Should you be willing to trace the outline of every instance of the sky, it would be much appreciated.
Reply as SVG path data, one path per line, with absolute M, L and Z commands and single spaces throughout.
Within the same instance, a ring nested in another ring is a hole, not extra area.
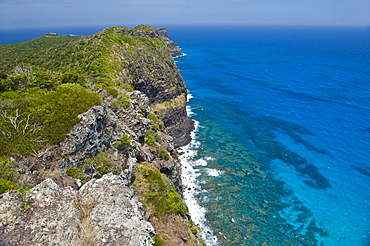
M 238 0 L 0 0 L 0 29 L 9 29 L 54 26 L 85 26 L 102 25 L 113 26 L 118 25 L 129 26 L 141 24 L 159 25 L 196 24 L 246 24 L 253 25 L 257 24 L 292 25 L 370 25 L 370 0 Z

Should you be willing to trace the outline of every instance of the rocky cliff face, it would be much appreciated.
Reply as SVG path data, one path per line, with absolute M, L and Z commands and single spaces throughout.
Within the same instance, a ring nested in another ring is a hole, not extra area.
M 153 111 L 161 118 L 165 125 L 169 134 L 173 137 L 175 147 L 183 146 L 190 142 L 190 132 L 194 129 L 193 122 L 188 119 L 186 111 L 186 102 L 187 92 L 185 84 L 180 74 L 172 57 L 180 56 L 182 53 L 176 44 L 168 38 L 167 30 L 163 28 L 153 30 L 148 26 L 146 31 L 137 31 L 121 29 L 115 31 L 123 35 L 140 36 L 151 39 L 151 41 L 161 43 L 156 46 L 154 51 L 147 47 L 140 47 L 130 53 L 126 52 L 124 47 L 117 47 L 115 51 L 116 56 L 119 62 L 126 64 L 125 69 L 125 74 L 130 74 L 130 77 L 121 74 L 122 80 L 130 83 L 135 89 L 144 93 L 148 96 Z M 118 55 L 123 52 L 125 55 Z
M 17 165 L 29 182 L 37 185 L 25 196 L 13 191 L 3 194 L 0 200 L 0 245 L 152 245 L 156 229 L 143 217 L 142 204 L 134 198 L 135 190 L 130 186 L 139 162 L 145 162 L 149 163 L 168 176 L 176 186 L 177 190 L 181 192 L 182 186 L 180 177 L 181 173 L 179 160 L 171 156 L 175 151 L 171 138 L 165 131 L 157 130 L 152 133 L 156 140 L 153 144 L 148 144 L 147 133 L 152 127 L 154 122 L 147 118 L 150 114 L 149 100 L 144 94 L 137 91 L 132 92 L 120 91 L 131 97 L 129 105 L 125 106 L 114 105 L 115 97 L 110 95 L 101 89 L 100 94 L 105 94 L 105 99 L 101 106 L 95 106 L 79 116 L 81 121 L 73 127 L 65 140 L 55 146 L 50 146 L 39 151 L 36 157 L 30 157 L 20 160 Z M 113 162 L 122 167 L 123 171 L 119 175 L 107 174 L 99 179 L 93 179 L 82 186 L 79 182 L 66 175 L 65 168 L 72 167 L 79 167 L 88 160 L 101 152 L 105 153 Z M 198 231 L 195 237 L 189 229 L 186 220 L 176 217 L 176 221 L 171 223 L 178 224 L 175 235 L 180 235 L 177 244 L 202 245 Z M 169 154 L 165 158 L 159 154 L 159 149 L 163 149 Z M 128 136 L 129 141 L 122 143 L 122 136 Z M 160 222 L 157 230 L 163 230 Z M 152 213 L 151 218 L 156 218 Z
M 181 194 L 182 190 L 180 161 L 177 157 L 176 147 L 187 144 L 190 140 L 190 133 L 193 128 L 193 123 L 186 115 L 186 87 L 171 56 L 181 55 L 180 49 L 168 38 L 166 29 L 153 30 L 147 26 L 132 30 L 125 28 L 114 28 L 115 32 L 123 41 L 112 46 L 111 57 L 115 73 L 111 72 L 109 79 L 116 80 L 107 87 L 95 88 L 95 92 L 101 96 L 102 103 L 79 115 L 80 122 L 74 125 L 63 141 L 55 145 L 48 145 L 30 155 L 15 160 L 13 164 L 20 176 L 19 182 L 34 186 L 29 193 L 23 194 L 13 191 L 0 195 L 0 245 L 151 245 L 155 244 L 168 245 L 203 245 L 199 230 L 189 218 L 179 196 L 174 190 Z M 126 82 L 137 90 L 132 91 L 120 85 Z M 162 204 L 152 198 L 154 194 L 160 195 Z M 132 40 L 140 40 L 139 45 L 129 46 Z M 164 183 L 162 190 L 157 190 L 157 182 Z M 158 207 L 163 208 L 166 214 L 158 212 Z

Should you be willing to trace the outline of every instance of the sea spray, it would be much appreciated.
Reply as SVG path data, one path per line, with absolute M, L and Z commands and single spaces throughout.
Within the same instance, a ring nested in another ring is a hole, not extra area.
M 195 121 L 194 122 L 195 129 L 191 134 L 192 141 L 187 145 L 183 147 L 183 153 L 180 157 L 182 169 L 182 176 L 181 176 L 184 187 L 183 195 L 184 197 L 185 203 L 188 207 L 190 215 L 192 219 L 202 230 L 202 235 L 205 240 L 207 245 L 218 245 L 218 241 L 217 238 L 207 224 L 205 216 L 207 211 L 204 207 L 200 206 L 195 196 L 201 192 L 202 192 L 200 187 L 196 179 L 200 175 L 194 167 L 197 166 L 207 166 L 207 161 L 202 159 L 194 161 L 194 158 L 197 154 L 197 149 L 200 144 L 196 138 L 196 134 L 199 128 L 199 122 Z M 187 106 L 187 112 L 189 116 L 195 115 L 194 114 L 189 106 Z M 188 95 L 188 101 L 192 98 L 191 94 Z

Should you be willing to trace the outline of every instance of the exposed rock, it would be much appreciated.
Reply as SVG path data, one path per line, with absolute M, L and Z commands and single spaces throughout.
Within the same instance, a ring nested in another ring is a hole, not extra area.
M 128 245 L 152 245 L 151 239 L 154 235 L 154 230 L 151 224 L 144 220 L 140 210 L 142 205 L 133 196 L 133 190 L 126 185 L 120 177 L 112 174 L 108 174 L 97 180 L 93 179 L 84 185 L 79 192 L 69 187 L 61 188 L 49 178 L 32 189 L 25 197 L 13 191 L 3 194 L 0 200 L 0 245 Z
M 120 29 L 115 32 L 128 36 L 134 36 L 141 35 L 155 39 L 159 39 L 164 43 L 152 50 L 148 47 L 141 47 L 131 52 L 130 54 L 125 51 L 125 47 L 116 47 L 116 57 L 118 61 L 125 64 L 125 70 L 122 74 L 122 80 L 128 82 L 136 89 L 144 93 L 149 98 L 151 106 L 153 105 L 170 102 L 180 98 L 186 98 L 183 103 L 174 108 L 170 107 L 160 114 L 160 118 L 168 129 L 168 133 L 172 136 L 175 147 L 186 145 L 191 141 L 190 137 L 190 133 L 193 129 L 193 122 L 189 120 L 186 111 L 186 102 L 187 92 L 185 84 L 181 75 L 178 70 L 173 58 L 182 55 L 181 50 L 173 41 L 168 38 L 167 30 L 163 28 L 153 30 L 150 26 L 145 26 L 147 31 L 137 31 L 124 29 Z M 120 53 L 125 55 L 117 55 Z
M 133 195 L 131 184 L 139 162 L 148 162 L 167 176 L 174 184 L 179 194 L 182 190 L 180 161 L 176 158 L 176 148 L 190 142 L 190 133 L 193 129 L 193 122 L 188 119 L 186 112 L 186 87 L 172 57 L 181 55 L 180 49 L 169 39 L 166 29 L 150 29 L 139 30 L 122 29 L 116 32 L 123 35 L 142 36 L 155 39 L 160 45 L 154 48 L 150 46 L 135 47 L 127 53 L 124 46 L 116 45 L 114 49 L 116 53 L 111 55 L 126 65 L 120 76 L 121 83 L 129 83 L 138 91 L 128 92 L 120 87 L 115 87 L 120 95 L 126 94 L 130 101 L 127 105 L 119 104 L 117 97 L 102 89 L 96 92 L 102 95 L 103 103 L 99 106 L 92 107 L 86 112 L 79 115 L 81 121 L 72 127 L 65 140 L 54 146 L 46 146 L 35 154 L 14 162 L 22 178 L 28 178 L 23 183 L 36 185 L 26 196 L 12 190 L 0 196 L 0 245 L 152 245 L 151 239 L 155 233 L 153 227 L 142 215 L 142 204 Z M 65 167 L 80 167 L 90 158 L 101 152 L 122 169 L 121 175 L 106 174 L 101 179 L 92 179 L 82 186 L 79 182 L 66 175 Z M 168 242 L 176 242 L 176 245 L 201 245 L 201 238 L 186 233 L 178 228 L 187 228 L 189 220 L 176 215 L 165 229 L 177 228 L 168 237 Z M 147 117 L 153 112 L 162 120 L 166 129 L 157 130 L 153 126 L 154 122 Z M 153 130 L 151 137 L 156 139 L 154 143 L 148 143 L 148 130 Z M 150 214 L 151 220 L 156 220 L 155 214 Z M 165 228 L 155 228 L 162 232 Z M 165 157 L 161 156 L 161 151 L 165 153 Z
M 177 44 L 168 38 L 168 33 L 166 29 L 164 28 L 159 28 L 155 29 L 155 31 L 159 36 L 167 45 L 168 48 L 170 52 L 173 57 L 177 57 L 183 55 L 181 52 L 181 50 L 177 45 Z

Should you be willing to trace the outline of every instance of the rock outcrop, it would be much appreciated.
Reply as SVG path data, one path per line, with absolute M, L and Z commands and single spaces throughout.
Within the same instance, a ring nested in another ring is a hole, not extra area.
M 170 156 L 168 160 L 162 159 L 157 156 L 158 148 L 163 148 L 170 153 L 174 152 L 173 138 L 168 135 L 166 131 L 157 130 L 154 134 L 158 140 L 152 146 L 148 145 L 145 141 L 147 131 L 150 130 L 154 122 L 146 117 L 150 115 L 149 99 L 142 93 L 138 91 L 130 92 L 122 90 L 121 92 L 127 94 L 130 98 L 130 102 L 126 107 L 114 105 L 115 97 L 110 95 L 101 89 L 100 93 L 105 94 L 105 99 L 101 106 L 93 106 L 86 112 L 78 116 L 82 120 L 74 126 L 69 133 L 66 139 L 55 146 L 45 149 L 39 151 L 37 159 L 30 159 L 27 164 L 33 167 L 32 170 L 49 169 L 54 165 L 64 168 L 69 167 L 78 167 L 86 160 L 91 157 L 96 155 L 99 151 L 106 152 L 111 159 L 119 165 L 123 167 L 123 176 L 126 180 L 126 183 L 129 183 L 136 170 L 137 163 L 145 161 L 152 163 L 161 171 L 165 173 L 177 186 L 180 192 L 182 187 L 180 175 L 180 165 L 179 161 Z M 125 135 L 128 137 L 129 142 L 123 146 L 119 146 L 120 138 Z
M 156 234 L 151 224 L 143 219 L 142 206 L 133 196 L 134 192 L 120 177 L 112 174 L 108 174 L 99 179 L 94 179 L 82 186 L 80 190 L 75 190 L 70 187 L 60 188 L 52 179 L 47 179 L 32 189 L 24 196 L 14 191 L 3 194 L 0 203 L 0 245 L 33 245 L 128 245 L 143 246 L 152 245 L 151 238 Z
M 194 129 L 193 122 L 187 118 L 186 105 L 187 92 L 185 84 L 172 57 L 180 56 L 182 53 L 176 44 L 168 38 L 167 30 L 163 28 L 153 30 L 150 26 L 145 26 L 145 31 L 138 31 L 123 29 L 115 31 L 123 35 L 142 36 L 148 37 L 161 45 L 155 46 L 155 50 L 149 47 L 140 47 L 129 54 L 124 47 L 116 47 L 116 54 L 117 61 L 126 64 L 125 69 L 128 69 L 121 75 L 123 81 L 128 81 L 135 89 L 144 93 L 149 98 L 152 109 L 161 119 L 164 123 L 170 136 L 172 136 L 175 147 L 179 147 L 187 144 L 191 141 L 190 136 L 190 132 Z M 130 74 L 129 78 L 123 74 Z M 117 55 L 120 53 L 125 55 Z
M 164 222 L 156 217 L 155 210 L 145 215 L 143 206 L 139 201 L 147 201 L 147 190 L 133 184 L 139 163 L 148 163 L 172 181 L 170 186 L 180 194 L 182 190 L 180 161 L 177 157 L 176 147 L 190 143 L 190 133 L 193 129 L 193 122 L 187 118 L 186 107 L 187 91 L 183 80 L 177 69 L 172 57 L 181 54 L 180 49 L 168 38 L 166 29 L 152 30 L 149 26 L 136 30 L 130 30 L 126 28 L 116 28 L 117 35 L 146 37 L 143 47 L 129 47 L 127 42 L 112 46 L 111 62 L 124 70 L 115 74 L 117 83 L 94 88 L 95 92 L 102 97 L 102 105 L 93 106 L 87 111 L 79 115 L 80 122 L 74 125 L 64 140 L 55 145 L 48 145 L 32 154 L 16 160 L 12 163 L 20 176 L 19 181 L 35 187 L 25 194 L 13 190 L 0 196 L 0 245 L 152 245 L 160 236 L 158 232 L 168 240 L 162 245 L 171 245 L 172 241 L 179 245 L 204 245 L 199 232 L 186 213 L 170 215 L 166 218 L 171 221 L 169 226 L 163 226 Z M 131 84 L 135 91 L 126 88 L 121 84 Z M 141 178 L 146 179 L 145 172 Z M 171 229 L 177 231 L 167 233 Z M 181 203 L 181 196 L 177 198 Z

